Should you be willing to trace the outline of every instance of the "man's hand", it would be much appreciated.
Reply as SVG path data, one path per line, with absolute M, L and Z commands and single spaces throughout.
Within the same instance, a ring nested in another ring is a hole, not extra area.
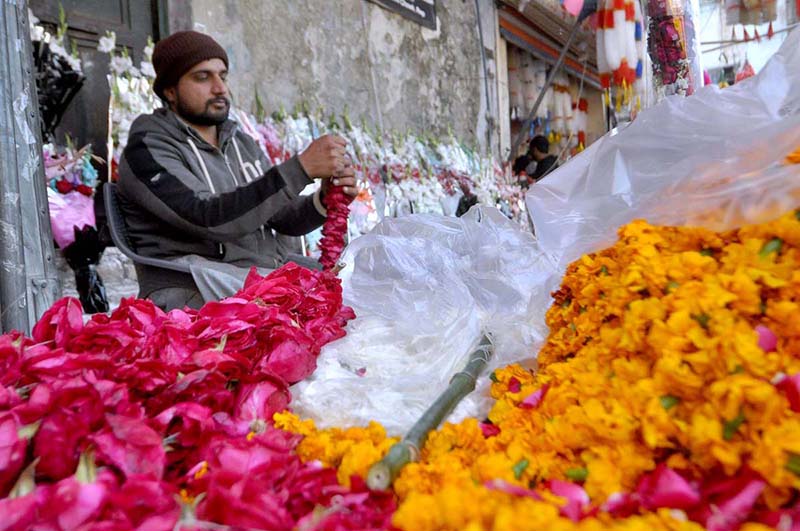
M 325 135 L 313 141 L 305 151 L 298 155 L 298 159 L 301 165 L 309 177 L 314 178 L 340 177 L 347 165 L 346 152 L 347 141 L 343 138 L 335 135 Z
M 357 181 L 355 175 L 354 169 L 350 162 L 346 161 L 344 169 L 335 177 L 323 179 L 321 185 L 321 197 L 324 198 L 332 186 L 342 186 L 345 193 L 351 196 L 356 196 L 358 193 Z

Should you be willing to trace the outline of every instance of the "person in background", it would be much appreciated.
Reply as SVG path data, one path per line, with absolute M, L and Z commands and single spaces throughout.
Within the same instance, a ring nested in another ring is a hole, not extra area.
M 327 215 L 322 202 L 331 185 L 341 185 L 350 196 L 357 193 L 354 171 L 346 155 L 346 140 L 329 134 L 314 141 L 304 152 L 273 168 L 260 147 L 229 118 L 231 99 L 227 83 L 228 58 L 224 49 L 208 35 L 183 30 L 156 43 L 152 59 L 156 74 L 154 90 L 166 106 L 134 120 L 120 163 L 118 189 L 120 205 L 134 248 L 143 256 L 178 261 L 191 267 L 192 275 L 136 263 L 141 297 L 147 297 L 164 310 L 187 307 L 198 308 L 205 302 L 232 295 L 239 290 L 250 267 L 255 265 L 263 273 L 292 261 L 308 267 L 320 267 L 305 257 L 291 255 L 283 236 L 301 236 L 321 226 Z M 314 195 L 300 196 L 300 192 L 316 179 L 322 179 L 321 187 Z
M 543 135 L 537 135 L 530 141 L 527 153 L 515 160 L 512 170 L 516 174 L 521 175 L 524 171 L 525 177 L 519 181 L 524 188 L 536 182 L 557 167 L 557 158 L 553 155 L 549 155 L 549 142 Z

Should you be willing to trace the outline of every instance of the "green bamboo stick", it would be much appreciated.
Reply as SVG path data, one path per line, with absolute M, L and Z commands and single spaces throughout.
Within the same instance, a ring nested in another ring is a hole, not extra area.
M 419 454 L 431 431 L 435 430 L 441 423 L 455 408 L 462 399 L 475 389 L 477 378 L 485 368 L 493 352 L 492 341 L 484 334 L 476 350 L 472 352 L 464 369 L 453 376 L 447 389 L 432 404 L 401 441 L 393 445 L 385 457 L 370 468 L 367 477 L 367 487 L 376 490 L 388 489 L 405 464 L 419 460 Z

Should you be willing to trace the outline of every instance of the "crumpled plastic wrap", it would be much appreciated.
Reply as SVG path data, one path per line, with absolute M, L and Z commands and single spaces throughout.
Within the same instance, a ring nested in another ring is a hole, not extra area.
M 716 230 L 730 229 L 746 223 L 762 222 L 800 205 L 800 172 L 797 167 L 781 164 L 787 154 L 800 147 L 800 30 L 795 29 L 787 38 L 778 52 L 757 76 L 725 89 L 713 85 L 705 87 L 689 98 L 672 97 L 640 113 L 636 120 L 617 134 L 606 135 L 581 154 L 529 189 L 526 202 L 538 240 L 543 249 L 557 258 L 562 268 L 583 254 L 603 248 L 615 241 L 617 228 L 639 217 L 658 224 L 703 226 Z
M 476 207 L 460 218 L 424 214 L 384 220 L 372 232 L 353 241 L 341 260 L 348 265 L 341 273 L 345 303 L 353 307 L 358 317 L 348 325 L 348 335 L 324 349 L 312 378 L 293 386 L 292 408 L 302 416 L 313 418 L 319 426 L 363 425 L 373 419 L 382 423 L 390 433 L 403 434 L 446 387 L 452 375 L 462 369 L 484 331 L 490 333 L 496 348 L 489 369 L 532 356 L 532 345 L 542 343 L 546 330 L 543 317 L 550 294 L 559 279 L 550 260 L 540 252 L 532 235 L 492 208 Z M 478 390 L 463 401 L 449 419 L 453 421 L 488 411 L 488 371 L 479 381 Z
M 547 333 L 543 318 L 568 262 L 613 243 L 618 227 L 640 217 L 655 223 L 700 225 L 719 230 L 768 219 L 800 205 L 800 166 L 781 163 L 785 156 L 800 146 L 800 30 L 793 31 L 772 61 L 755 77 L 724 90 L 708 86 L 689 98 L 673 97 L 644 112 L 626 129 L 606 136 L 530 189 L 526 200 L 537 238 L 523 231 L 494 209 L 474 208 L 461 219 L 423 214 L 382 221 L 373 232 L 353 241 L 342 258 L 348 267 L 342 272 L 345 302 L 354 308 L 358 317 L 348 325 L 348 336 L 324 348 L 313 377 L 293 387 L 293 409 L 302 416 L 313 418 L 320 427 L 362 425 L 373 419 L 384 424 L 390 434 L 404 434 L 446 386 L 453 373 L 461 369 L 483 330 L 493 335 L 497 349 L 490 368 L 522 360 L 532 360 Z M 479 378 L 478 390 L 462 402 L 448 420 L 485 415 L 491 403 L 486 394 L 488 377 Z

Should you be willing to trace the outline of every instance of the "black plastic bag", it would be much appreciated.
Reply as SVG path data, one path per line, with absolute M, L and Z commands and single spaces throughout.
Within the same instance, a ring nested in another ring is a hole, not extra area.
M 102 313 L 109 311 L 109 305 L 104 284 L 95 267 L 99 263 L 104 247 L 95 228 L 90 226 L 85 226 L 82 230 L 75 229 L 75 242 L 62 250 L 64 257 L 75 273 L 76 285 L 85 314 Z

